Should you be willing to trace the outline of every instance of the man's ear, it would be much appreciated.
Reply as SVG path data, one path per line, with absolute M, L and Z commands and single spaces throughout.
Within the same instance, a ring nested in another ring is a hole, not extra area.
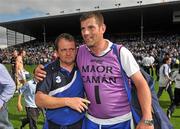
M 105 33 L 106 29 L 106 25 L 104 24 L 103 23 L 102 28 L 103 33 Z

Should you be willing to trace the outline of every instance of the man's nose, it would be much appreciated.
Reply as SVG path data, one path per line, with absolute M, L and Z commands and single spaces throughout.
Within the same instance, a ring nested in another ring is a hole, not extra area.
M 66 54 L 69 55 L 71 54 L 71 50 L 67 49 Z
M 89 34 L 89 30 L 87 29 L 85 29 L 83 33 L 85 34 L 83 35 L 88 35 Z

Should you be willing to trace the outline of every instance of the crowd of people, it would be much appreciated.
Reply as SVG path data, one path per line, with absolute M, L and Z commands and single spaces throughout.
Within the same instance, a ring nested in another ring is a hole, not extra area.
M 149 34 L 150 33 L 145 34 L 144 37 L 143 44 L 140 40 L 139 36 L 134 34 L 128 34 L 131 36 L 128 36 L 124 34 L 123 36 L 119 35 L 119 37 L 112 34 L 113 35 L 107 36 L 111 39 L 112 39 L 113 43 L 122 44 L 130 50 L 140 65 L 143 65 L 143 61 L 142 63 L 143 58 L 150 56 L 154 57 L 154 65 L 158 65 L 158 62 L 162 62 L 162 59 L 165 53 L 169 53 L 171 55 L 172 61 L 172 65 L 176 64 L 180 59 L 180 34 L 175 34 L 171 33 L 167 34 L 163 34 L 166 32 L 156 32 Z M 5 49 L 0 49 L 0 60 L 4 63 L 11 63 L 11 57 L 13 56 L 12 51 L 22 49 L 26 51 L 26 55 L 27 55 L 24 60 L 26 65 L 27 63 L 28 65 L 35 64 L 45 64 L 52 61 L 53 60 L 54 52 L 54 45 L 53 41 L 49 42 L 45 44 L 41 42 L 25 43 L 23 45 L 17 45 L 9 47 Z M 83 44 L 79 42 L 79 40 L 78 39 L 78 44 Z
M 78 51 L 76 45 L 76 41 L 74 37 L 68 33 L 64 33 L 58 36 L 54 43 L 50 42 L 46 44 L 42 43 L 28 43 L 22 46 L 15 46 L 0 50 L 1 63 L 12 63 L 12 76 L 15 82 L 17 91 L 19 91 L 18 106 L 18 110 L 22 111 L 21 99 L 21 95 L 24 94 L 27 117 L 22 123 L 21 129 L 29 122 L 29 129 L 37 129 L 36 123 L 39 115 L 39 107 L 42 109 L 46 109 L 46 119 L 43 129 L 57 129 L 61 128 L 74 129 L 112 129 L 116 128 L 121 129 L 130 129 L 134 128 L 131 107 L 129 103 L 122 74 L 123 74 L 122 69 L 125 73 L 125 75 L 133 81 L 137 90 L 138 99 L 142 110 L 142 116 L 141 120 L 136 126 L 137 129 L 154 129 L 151 111 L 151 94 L 149 89 L 147 83 L 141 73 L 139 65 L 143 67 L 145 71 L 153 76 L 153 72 L 155 67 L 159 83 L 158 99 L 161 95 L 163 90 L 167 88 L 171 102 L 166 115 L 170 118 L 179 102 L 179 72 L 177 72 L 171 76 L 171 69 L 180 65 L 180 35 L 171 33 L 167 35 L 159 34 L 150 34 L 144 35 L 144 42 L 141 42 L 137 35 L 131 36 L 130 37 L 126 36 L 118 38 L 115 36 L 109 36 L 109 40 L 104 38 L 104 34 L 106 30 L 106 26 L 102 14 L 99 12 L 87 12 L 80 17 L 81 32 L 84 44 L 78 43 Z M 38 65 L 35 71 L 35 78 L 29 81 L 27 81 L 28 72 L 24 69 L 24 64 L 32 65 L 33 64 L 48 64 L 46 65 Z M 175 97 L 172 92 L 171 82 L 175 80 L 176 84 Z M 119 48 L 120 60 L 115 56 L 114 51 L 115 47 Z M 118 45 L 112 44 L 117 43 Z
M 53 42 L 48 42 L 45 44 L 40 42 L 36 43 L 37 42 L 33 43 L 26 43 L 19 45 L 12 46 L 7 48 L 8 49 L 1 49 L 0 51 L 0 55 L 1 59 L 0 60 L 4 63 L 10 63 L 13 51 L 15 50 L 19 51 L 18 50 L 22 49 L 26 51 L 26 57 L 24 59 L 25 64 L 31 65 L 34 64 L 41 64 L 39 63 L 43 64 L 47 63 L 51 61 L 54 50 L 54 46 Z

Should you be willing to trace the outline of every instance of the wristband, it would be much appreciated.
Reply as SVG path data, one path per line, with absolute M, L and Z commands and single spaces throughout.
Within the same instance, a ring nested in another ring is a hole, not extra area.
M 154 121 L 152 120 L 143 120 L 143 122 L 145 125 L 152 126 L 154 123 Z

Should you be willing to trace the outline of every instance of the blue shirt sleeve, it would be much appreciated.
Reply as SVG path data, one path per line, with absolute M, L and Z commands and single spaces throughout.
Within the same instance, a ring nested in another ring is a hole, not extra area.
M 6 102 L 13 96 L 15 89 L 15 84 L 13 80 L 7 70 L 4 65 L 0 64 L 0 109 L 3 105 L 5 101 Z

